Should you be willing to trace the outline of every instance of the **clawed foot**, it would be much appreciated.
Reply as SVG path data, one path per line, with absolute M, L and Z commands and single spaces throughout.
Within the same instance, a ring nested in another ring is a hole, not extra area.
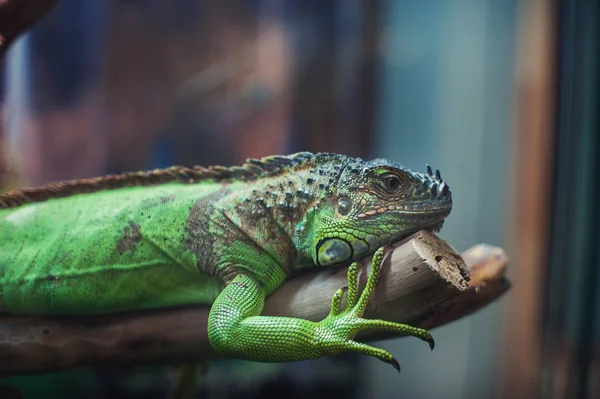
M 434 340 L 431 334 L 426 330 L 403 324 L 381 320 L 366 319 L 362 318 L 368 302 L 373 294 L 379 277 L 384 256 L 384 248 L 379 248 L 373 256 L 372 269 L 367 281 L 365 288 L 360 296 L 358 290 L 358 266 L 355 261 L 348 269 L 348 287 L 337 291 L 332 298 L 331 310 L 327 318 L 320 322 L 317 336 L 324 351 L 330 354 L 335 354 L 345 351 L 352 351 L 376 357 L 381 360 L 392 365 L 396 370 L 400 371 L 400 366 L 394 357 L 387 351 L 352 340 L 359 332 L 371 329 L 394 332 L 399 334 L 414 336 L 429 343 L 430 349 L 434 349 Z M 342 299 L 347 290 L 347 298 L 345 308 L 341 309 Z

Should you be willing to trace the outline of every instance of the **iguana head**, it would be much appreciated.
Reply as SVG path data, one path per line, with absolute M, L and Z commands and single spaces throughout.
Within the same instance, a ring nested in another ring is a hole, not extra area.
M 326 196 L 315 209 L 310 222 L 312 247 L 310 252 L 315 264 L 324 266 L 341 263 L 360 258 L 375 251 L 379 247 L 395 242 L 419 230 L 439 231 L 446 216 L 450 213 L 452 205 L 451 191 L 436 169 L 434 174 L 429 166 L 424 174 L 409 170 L 385 159 L 378 159 L 368 162 L 357 159 L 350 159 L 340 171 L 339 178 Z

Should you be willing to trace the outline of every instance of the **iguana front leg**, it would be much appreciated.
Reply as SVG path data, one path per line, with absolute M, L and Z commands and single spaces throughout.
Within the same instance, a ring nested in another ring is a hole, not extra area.
M 361 318 L 373 293 L 380 273 L 384 252 L 381 247 L 373 256 L 372 269 L 365 288 L 359 297 L 358 292 L 358 268 L 356 262 L 350 266 L 348 272 L 348 295 L 346 307 L 342 311 L 341 306 L 344 290 L 340 289 L 333 295 L 331 311 L 327 317 L 319 322 L 287 317 L 260 316 L 264 304 L 265 292 L 261 284 L 247 274 L 240 274 L 226 287 L 213 304 L 208 321 L 208 336 L 213 347 L 219 352 L 251 360 L 270 362 L 285 362 L 311 359 L 338 354 L 345 351 L 351 351 L 373 356 L 399 369 L 398 363 L 389 352 L 352 340 L 359 332 L 370 329 L 396 332 L 403 335 L 411 335 L 428 342 L 432 350 L 434 345 L 433 337 L 428 331 L 407 325 L 381 320 L 372 320 Z

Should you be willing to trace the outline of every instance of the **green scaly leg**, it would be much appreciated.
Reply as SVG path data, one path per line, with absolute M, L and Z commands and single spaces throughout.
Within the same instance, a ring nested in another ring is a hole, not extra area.
M 380 275 L 384 254 L 384 248 L 380 248 L 373 256 L 371 273 L 368 278 L 365 288 L 359 298 L 358 277 L 358 266 L 356 262 L 352 263 L 348 269 L 348 278 L 347 297 L 345 310 L 341 311 L 341 304 L 345 289 L 338 290 L 333 296 L 330 314 L 323 322 L 341 317 L 350 319 L 348 324 L 355 326 L 346 342 L 348 346 L 345 350 L 373 356 L 391 365 L 399 371 L 400 367 L 395 358 L 387 351 L 351 340 L 358 332 L 369 329 L 394 332 L 403 335 L 414 336 L 428 342 L 432 351 L 435 345 L 434 340 L 428 331 L 404 324 L 374 319 L 363 319 L 362 317 L 370 299 L 373 294 Z
M 209 316 L 208 329 L 209 339 L 216 351 L 252 360 L 270 362 L 281 362 L 303 360 L 335 355 L 345 351 L 356 352 L 376 357 L 399 370 L 399 364 L 389 352 L 352 340 L 359 332 L 372 329 L 417 337 L 429 343 L 431 350 L 434 346 L 434 339 L 428 331 L 407 325 L 381 320 L 366 319 L 362 318 L 368 302 L 372 295 L 379 277 L 385 249 L 381 248 L 373 256 L 372 269 L 362 294 L 358 295 L 358 267 L 355 262 L 348 268 L 348 294 L 345 309 L 340 309 L 345 289 L 338 290 L 332 297 L 331 311 L 327 317 L 319 322 L 287 317 L 260 316 L 264 302 L 265 295 L 261 284 L 247 274 L 240 274 L 227 286 L 214 303 Z

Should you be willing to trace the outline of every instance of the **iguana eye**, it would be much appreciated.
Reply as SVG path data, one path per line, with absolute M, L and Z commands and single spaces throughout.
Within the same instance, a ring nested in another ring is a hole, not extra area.
M 383 179 L 384 186 L 386 190 L 390 193 L 394 193 L 398 191 L 400 189 L 401 185 L 400 179 L 397 176 L 393 175 L 386 175 Z

